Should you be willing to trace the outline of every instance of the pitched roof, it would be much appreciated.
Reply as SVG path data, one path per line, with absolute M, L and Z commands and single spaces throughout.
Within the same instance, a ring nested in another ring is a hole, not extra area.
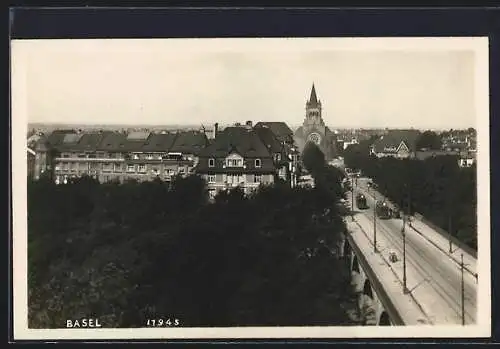
M 163 133 L 165 134 L 152 133 L 148 138 L 144 144 L 141 150 L 148 152 L 168 152 L 171 148 L 177 136 L 175 133 Z
M 376 152 L 395 152 L 403 141 L 409 149 L 410 152 L 414 152 L 416 148 L 416 143 L 417 139 L 420 134 L 419 130 L 390 130 L 384 135 L 379 137 L 373 144 Z
M 101 143 L 102 139 L 110 132 L 103 133 L 105 132 L 90 132 L 82 135 L 77 145 L 78 150 L 90 151 L 94 151 L 97 150 L 97 146 Z
M 257 134 L 257 135 L 268 149 L 272 152 L 275 153 L 280 152 L 284 149 L 280 142 L 270 128 L 264 127 L 255 127 L 254 130 Z
M 96 146 L 96 150 L 103 151 L 118 151 L 123 150 L 126 142 L 126 134 L 118 132 L 110 132 L 108 133 L 104 133 L 100 141 Z
M 73 130 L 55 130 L 49 134 L 47 138 L 47 144 L 50 146 L 54 147 L 59 145 L 63 143 L 64 140 L 66 135 L 71 134 L 75 134 L 77 133 Z
M 209 143 L 206 136 L 203 132 L 195 131 L 186 131 L 184 132 L 178 132 L 170 150 L 172 152 L 176 152 L 197 154 Z
M 282 140 L 288 137 L 293 137 L 293 132 L 288 126 L 285 122 L 259 122 L 254 126 L 257 127 L 266 127 L 270 128 L 273 133 L 275 134 L 278 139 Z
M 136 141 L 136 140 L 139 141 L 140 140 L 144 141 L 150 136 L 150 132 L 144 131 L 131 131 L 127 136 L 127 140 Z
M 200 156 L 213 157 L 224 157 L 232 152 L 236 152 L 244 157 L 255 157 L 262 158 L 271 156 L 267 148 L 254 130 L 241 127 L 227 127 L 217 135 L 212 144 L 205 148 L 200 152 Z

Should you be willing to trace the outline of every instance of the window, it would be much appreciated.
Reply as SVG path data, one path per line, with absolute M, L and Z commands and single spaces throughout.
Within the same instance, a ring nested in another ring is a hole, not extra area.
M 261 160 L 259 159 L 255 159 L 255 167 L 256 167 L 260 168 L 261 166 Z
M 62 166 L 63 170 L 67 171 L 69 168 L 69 163 L 62 163 Z
M 237 175 L 229 174 L 227 176 L 227 182 L 230 184 L 237 184 L 238 182 L 238 177 Z
M 138 160 L 139 159 L 139 155 L 137 154 L 133 154 L 132 158 L 135 160 Z
M 88 158 L 96 158 L 96 154 L 90 154 L 89 153 Z
M 216 176 L 214 175 L 208 175 L 208 183 L 216 183 Z
M 209 197 L 210 199 L 214 199 L 216 195 L 216 191 L 215 189 L 211 189 L 208 191 Z
M 159 176 L 160 173 L 159 168 L 152 168 L 152 171 L 153 175 L 158 176 Z
M 135 165 L 128 165 L 127 168 L 127 172 L 135 172 Z
M 262 181 L 262 175 L 257 175 L 257 173 L 254 177 L 254 183 L 261 183 Z
M 227 159 L 226 162 L 226 166 L 231 167 L 242 167 L 243 165 L 243 160 L 241 159 Z
M 114 172 L 121 172 L 121 164 L 116 163 L 115 165 L 114 163 Z
M 138 172 L 143 173 L 147 172 L 146 171 L 146 166 L 144 165 L 139 165 L 138 168 Z
M 146 154 L 146 159 L 151 160 L 153 159 L 153 154 Z
M 110 163 L 104 163 L 103 166 L 103 172 L 108 172 L 112 171 L 112 164 Z
M 105 154 L 102 152 L 98 152 L 97 154 L 97 158 L 105 158 Z
M 209 159 L 209 167 L 214 167 L 215 165 L 215 159 Z
M 180 174 L 184 174 L 185 172 L 185 168 L 183 167 L 179 167 L 178 170 L 179 175 Z
M 62 168 L 61 164 L 60 163 L 56 163 L 55 168 L 55 170 L 61 170 Z
M 86 154 L 78 154 L 78 158 L 86 158 Z
M 67 153 L 63 153 L 62 156 L 64 158 L 69 158 L 69 154 Z
M 173 169 L 167 168 L 165 170 L 165 177 L 170 177 L 174 175 L 174 173 L 175 173 Z

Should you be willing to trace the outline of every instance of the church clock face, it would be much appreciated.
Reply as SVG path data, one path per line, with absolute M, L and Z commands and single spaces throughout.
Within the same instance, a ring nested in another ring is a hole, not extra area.
M 321 137 L 318 133 L 314 132 L 310 134 L 309 133 L 308 140 L 318 145 L 321 143 Z

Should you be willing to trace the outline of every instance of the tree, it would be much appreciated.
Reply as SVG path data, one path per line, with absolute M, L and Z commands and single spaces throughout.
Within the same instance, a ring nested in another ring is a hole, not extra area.
M 434 132 L 428 130 L 419 135 L 416 142 L 416 148 L 419 150 L 425 149 L 434 150 L 440 150 L 442 147 L 442 140 L 440 136 Z
M 302 155 L 302 162 L 307 171 L 312 174 L 318 171 L 322 171 L 322 170 L 326 164 L 325 156 L 318 146 L 312 142 L 308 142 L 305 146 Z
M 449 223 L 449 217 L 451 216 L 452 225 L 451 233 L 475 249 L 478 234 L 475 226 L 477 206 L 475 197 L 476 193 L 476 187 L 475 168 L 459 169 L 456 156 L 441 156 L 431 157 L 424 160 L 411 159 L 379 158 L 367 155 L 361 144 L 348 147 L 343 159 L 347 166 L 360 169 L 379 186 L 379 190 L 393 202 L 402 206 L 406 211 L 409 200 L 411 213 L 418 212 L 430 221 L 446 231 L 450 230 Z
M 352 297 L 348 285 L 348 275 L 335 249 L 339 239 L 346 228 L 333 197 L 338 173 L 326 166 L 317 174 L 324 174 L 326 190 L 293 188 L 283 183 L 261 187 L 247 198 L 239 188 L 218 195 L 214 204 L 207 204 L 205 183 L 198 177 L 176 178 L 171 184 L 156 180 L 151 182 L 99 183 L 87 178 L 58 186 L 50 182 L 30 182 L 28 187 L 29 327 L 50 328 L 63 327 L 66 319 L 77 317 L 98 317 L 104 327 L 144 327 L 146 318 L 157 318 L 169 314 L 180 319 L 183 326 L 281 325 L 350 324 L 343 306 Z

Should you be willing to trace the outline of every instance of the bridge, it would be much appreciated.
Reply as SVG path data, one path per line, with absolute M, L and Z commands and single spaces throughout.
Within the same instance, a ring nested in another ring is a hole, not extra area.
M 346 217 L 348 232 L 340 246 L 341 252 L 351 273 L 351 283 L 357 295 L 358 305 L 358 313 L 364 325 L 396 326 L 401 325 L 459 325 L 476 324 L 477 306 L 476 307 L 478 274 L 476 268 L 477 256 L 464 246 L 453 243 L 451 253 L 449 239 L 437 228 L 430 225 L 420 216 L 411 217 L 410 222 L 405 222 L 401 219 L 379 219 L 375 214 L 375 201 L 384 199 L 382 195 L 368 186 L 368 178 L 358 178 L 353 194 L 348 201 L 348 205 L 354 208 L 352 217 Z M 368 209 L 360 209 L 350 201 L 359 193 L 364 194 L 367 199 Z

